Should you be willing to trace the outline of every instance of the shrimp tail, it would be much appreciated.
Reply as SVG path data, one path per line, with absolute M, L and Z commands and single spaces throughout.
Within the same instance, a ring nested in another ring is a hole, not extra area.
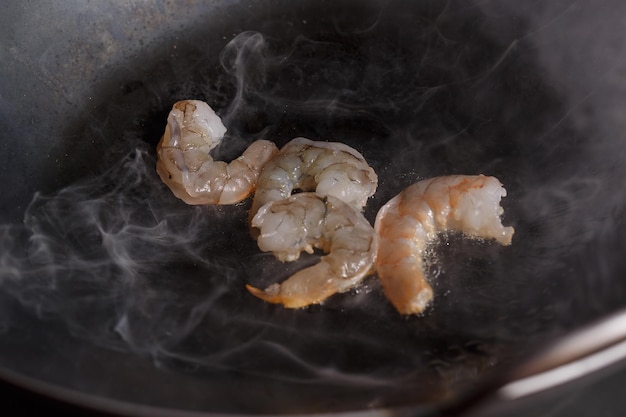
M 264 290 L 258 289 L 246 283 L 247 290 L 253 295 L 267 302 L 275 304 L 281 304 L 286 308 L 301 308 L 310 305 L 319 304 L 339 290 L 328 278 L 332 273 L 330 266 L 322 261 L 319 263 L 298 272 L 282 283 L 276 283 L 272 284 Z
M 283 298 L 280 293 L 280 284 L 273 284 L 268 287 L 264 290 L 255 287 L 249 284 L 244 285 L 248 291 L 253 295 L 267 302 L 275 304 L 283 304 Z
M 377 251 L 378 239 L 374 230 L 362 213 L 352 206 L 332 196 L 321 196 L 313 192 L 296 194 L 286 199 L 270 202 L 260 208 L 253 219 L 252 225 L 260 229 L 258 241 L 259 248 L 265 252 L 272 252 L 279 261 L 295 261 L 302 251 L 312 253 L 315 247 L 328 254 L 321 257 L 319 262 L 295 273 L 283 282 L 272 284 L 264 290 L 249 285 L 245 286 L 251 294 L 269 303 L 280 304 L 287 308 L 298 308 L 321 303 L 333 294 L 347 291 L 360 283 L 373 269 Z

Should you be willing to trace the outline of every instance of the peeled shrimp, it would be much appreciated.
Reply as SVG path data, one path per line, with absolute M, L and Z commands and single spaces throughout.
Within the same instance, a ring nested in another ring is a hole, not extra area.
M 358 284 L 372 270 L 377 250 L 377 236 L 370 224 L 356 208 L 332 196 L 323 196 L 311 192 L 297 193 L 285 199 L 271 202 L 261 207 L 252 220 L 252 225 L 260 229 L 258 245 L 263 252 L 272 252 L 280 261 L 292 261 L 298 259 L 302 251 L 313 253 L 315 247 L 327 253 L 318 263 L 296 273 L 280 284 L 276 283 L 263 290 L 247 285 L 246 288 L 254 295 L 270 303 L 282 304 L 288 308 L 297 308 L 320 303 L 335 293 L 344 292 Z
M 414 314 L 423 312 L 433 298 L 433 291 L 425 277 L 423 256 L 427 246 L 434 241 L 440 232 L 449 231 L 460 231 L 469 236 L 493 239 L 503 245 L 510 245 L 514 231 L 513 227 L 503 227 L 500 218 L 504 211 L 500 204 L 501 197 L 506 196 L 506 191 L 498 179 L 482 175 L 474 176 L 453 175 L 434 178 L 418 182 L 405 189 L 382 207 L 376 216 L 375 229 L 380 239 L 376 265 L 376 269 L 386 296 L 401 314 Z
M 241 156 L 229 163 L 213 160 L 209 152 L 218 146 L 227 130 L 220 119 L 207 103 L 197 100 L 184 100 L 175 103 L 168 117 L 165 132 L 157 147 L 158 158 L 157 171 L 162 180 L 178 198 L 191 205 L 204 204 L 232 204 L 242 201 L 254 191 L 260 171 L 264 164 L 279 151 L 272 142 L 261 140 L 255 141 L 245 150 Z
M 295 138 L 285 145 L 274 159 L 268 162 L 261 172 L 250 212 L 253 217 L 259 208 L 268 202 L 281 200 L 290 196 L 293 190 L 298 189 L 302 191 L 314 191 L 323 196 L 332 196 L 352 205 L 360 210 L 364 207 L 369 197 L 373 195 L 376 190 L 378 181 L 377 175 L 359 152 L 345 144 L 334 142 L 313 141 L 305 138 Z

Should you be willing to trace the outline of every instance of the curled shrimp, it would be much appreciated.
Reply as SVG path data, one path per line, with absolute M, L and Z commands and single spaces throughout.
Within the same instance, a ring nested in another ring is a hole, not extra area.
M 268 202 L 281 200 L 290 196 L 294 190 L 309 191 L 314 191 L 323 196 L 333 196 L 360 209 L 364 207 L 369 197 L 373 195 L 376 190 L 378 181 L 377 175 L 359 152 L 347 145 L 335 142 L 314 141 L 300 137 L 292 140 L 282 147 L 278 155 L 266 164 L 259 177 L 258 184 L 250 212 L 252 217 L 259 208 Z
M 380 239 L 376 265 L 376 269 L 386 296 L 401 314 L 414 314 L 423 312 L 433 298 L 433 291 L 425 277 L 423 257 L 428 244 L 432 243 L 440 232 L 453 230 L 462 232 L 467 236 L 494 239 L 502 245 L 510 245 L 514 231 L 513 227 L 503 227 L 500 217 L 504 211 L 499 202 L 507 193 L 498 179 L 482 175 L 474 176 L 453 175 L 434 178 L 418 182 L 408 187 L 384 205 L 378 212 L 375 222 L 375 229 Z
M 178 198 L 191 205 L 204 204 L 232 204 L 242 201 L 254 191 L 260 171 L 264 164 L 278 152 L 276 146 L 271 142 L 263 140 L 254 141 L 241 156 L 229 163 L 214 160 L 209 153 L 221 142 L 226 130 L 219 117 L 207 103 L 197 100 L 184 100 L 175 103 L 168 116 L 166 129 L 157 147 L 157 172 L 162 180 Z
M 247 285 L 248 291 L 267 302 L 281 304 L 288 308 L 297 308 L 320 303 L 335 293 L 344 292 L 358 284 L 372 270 L 377 250 L 377 236 L 372 227 L 358 209 L 332 196 L 322 196 L 312 192 L 297 193 L 286 199 L 271 202 L 261 207 L 252 220 L 253 226 L 259 228 L 258 247 L 265 252 L 272 252 L 280 261 L 292 261 L 298 259 L 302 251 L 313 253 L 315 247 L 327 253 L 318 263 L 296 273 L 281 283 L 276 283 L 263 290 Z

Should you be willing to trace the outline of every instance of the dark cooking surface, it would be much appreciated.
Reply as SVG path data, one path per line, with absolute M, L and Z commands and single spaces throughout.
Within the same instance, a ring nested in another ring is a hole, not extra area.
M 268 2 L 190 5 L 188 10 L 123 10 L 127 19 L 144 24 L 123 25 L 111 10 L 102 14 L 76 4 L 76 16 L 99 21 L 98 33 L 82 44 L 73 20 L 46 29 L 66 41 L 48 45 L 44 36 L 3 31 L 9 64 L 2 71 L 3 186 L 0 269 L 0 366 L 43 381 L 96 395 L 160 407 L 229 412 L 319 412 L 433 403 L 452 398 L 480 377 L 526 353 L 537 342 L 553 337 L 624 305 L 624 262 L 617 248 L 624 247 L 622 176 L 623 143 L 616 133 L 618 118 L 606 110 L 615 92 L 581 64 L 597 57 L 580 60 L 573 50 L 593 50 L 584 29 L 565 40 L 558 35 L 574 21 L 586 17 L 596 35 L 607 9 L 568 2 L 514 9 L 485 2 L 471 6 L 463 2 L 370 2 L 357 8 L 335 2 Z M 246 231 L 246 204 L 230 207 L 188 207 L 172 197 L 154 173 L 154 149 L 173 101 L 191 97 L 205 99 L 219 112 L 229 130 L 229 145 L 220 150 L 228 159 L 256 138 L 270 138 L 281 144 L 296 136 L 347 142 L 362 152 L 380 176 L 379 189 L 365 211 L 370 221 L 383 203 L 412 181 L 436 175 L 485 173 L 499 177 L 507 189 L 505 223 L 517 228 L 511 248 L 451 237 L 437 249 L 435 308 L 422 318 L 400 318 L 386 302 L 375 279 L 369 279 L 362 288 L 305 310 L 291 311 L 259 302 L 242 290 L 245 282 L 261 285 L 283 279 L 302 265 L 283 265 L 258 250 Z M 547 53 L 569 47 L 573 55 Z M 36 190 L 44 191 L 25 209 Z M 21 18 L 36 23 L 38 15 Z M 171 28 L 161 35 L 157 25 Z M 21 17 L 17 4 L 10 12 Z
M 471 416 L 490 417 L 524 417 L 528 416 L 547 417 L 592 416 L 601 412 L 603 417 L 622 417 L 626 412 L 626 403 L 621 400 L 623 392 L 623 384 L 626 379 L 626 373 L 623 369 L 592 384 L 586 384 L 574 389 L 570 388 L 536 398 L 531 401 L 523 401 L 490 409 L 482 409 Z M 19 408 L 23 414 L 39 413 L 43 411 L 49 413 L 60 412 L 66 417 L 110 417 L 119 415 L 84 408 L 32 394 L 24 390 L 17 390 L 10 386 L 0 385 L 0 389 L 4 398 L 10 399 L 12 405 Z

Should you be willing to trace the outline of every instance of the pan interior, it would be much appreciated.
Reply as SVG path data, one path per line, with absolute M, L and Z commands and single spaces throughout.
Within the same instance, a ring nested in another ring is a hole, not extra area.
M 454 398 L 472 387 L 479 378 L 512 362 L 531 347 L 619 307 L 625 288 L 611 279 L 625 268 L 615 249 L 621 242 L 623 195 L 615 194 L 617 159 L 624 151 L 598 127 L 595 107 L 573 102 L 573 95 L 559 83 L 534 34 L 540 22 L 519 10 L 457 2 L 310 2 L 151 3 L 141 12 L 124 5 L 115 13 L 80 5 L 48 29 L 68 42 L 42 51 L 37 39 L 27 40 L 30 49 L 12 49 L 9 66 L 23 77 L 3 97 L 1 119 L 11 155 L 4 155 L 3 173 L 20 187 L 8 187 L 0 245 L 1 367 L 45 382 L 115 400 L 186 410 L 237 413 L 309 413 L 434 404 Z M 507 189 L 504 223 L 517 229 L 511 248 L 449 234 L 434 248 L 429 271 L 436 295 L 434 306 L 421 317 L 401 317 L 386 301 L 375 275 L 354 291 L 336 295 L 322 305 L 294 311 L 263 303 L 245 292 L 244 283 L 262 286 L 281 280 L 318 258 L 317 254 L 287 265 L 259 251 L 247 230 L 248 201 L 234 206 L 190 207 L 175 199 L 155 174 L 155 149 L 173 101 L 188 98 L 204 99 L 219 113 L 229 130 L 218 155 L 230 160 L 255 139 L 270 139 L 280 145 L 297 136 L 348 143 L 362 153 L 379 175 L 379 189 L 364 211 L 371 222 L 380 206 L 411 183 L 431 176 L 481 173 L 498 177 Z M 570 9 L 561 4 L 559 9 L 537 8 L 543 20 Z M 84 20 L 100 23 L 98 34 L 78 31 Z M 43 16 L 20 17 L 30 28 Z M 15 167 L 24 167 L 29 174 L 17 179 Z M 17 87 L 31 95 L 20 100 Z

